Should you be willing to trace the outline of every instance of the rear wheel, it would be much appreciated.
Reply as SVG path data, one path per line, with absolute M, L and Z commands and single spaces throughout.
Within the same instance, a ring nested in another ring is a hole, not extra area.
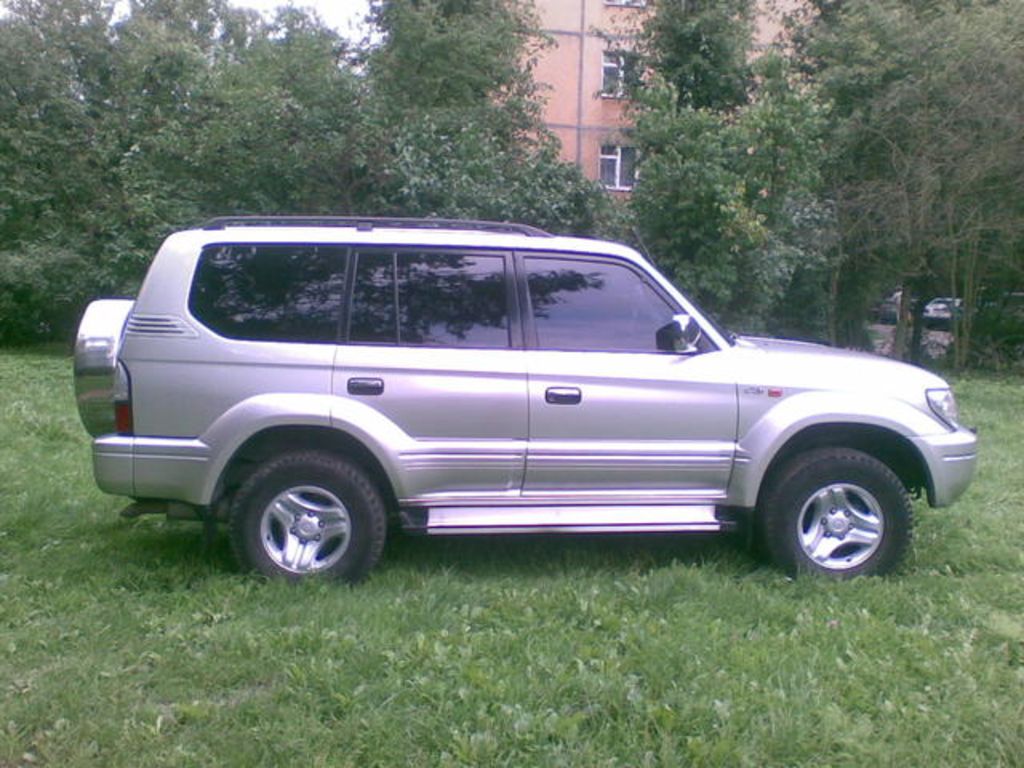
M 356 582 L 365 577 L 380 557 L 386 534 L 386 515 L 380 494 L 371 480 L 357 465 L 330 453 L 310 451 L 285 454 L 271 459 L 258 467 L 242 485 L 235 496 L 231 511 L 231 535 L 233 547 L 242 566 L 269 575 L 294 580 L 316 576 Z
M 828 448 L 812 451 L 796 456 L 773 479 L 763 495 L 760 511 L 764 547 L 776 564 L 790 572 L 815 572 L 839 578 L 888 573 L 901 563 L 910 543 L 912 527 L 911 503 L 902 482 L 887 466 L 867 454 L 852 449 Z

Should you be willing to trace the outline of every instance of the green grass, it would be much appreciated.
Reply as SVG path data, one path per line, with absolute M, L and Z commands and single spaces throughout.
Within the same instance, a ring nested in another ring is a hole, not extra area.
M 237 573 L 222 534 L 207 553 L 199 526 L 153 518 L 125 521 L 116 515 L 125 502 L 99 493 L 92 480 L 87 440 L 73 409 L 68 358 L 38 350 L 0 355 L 0 766 L 37 765 L 568 766 L 783 765 L 971 766 L 1024 765 L 1024 423 L 1022 382 L 971 377 L 957 383 L 964 417 L 981 428 L 983 454 L 977 480 L 960 504 L 946 511 L 919 506 L 916 544 L 906 567 L 895 577 L 840 583 L 788 578 L 758 563 L 730 540 L 673 538 L 432 540 L 393 537 L 371 581 L 356 589 L 320 583 L 292 587 Z

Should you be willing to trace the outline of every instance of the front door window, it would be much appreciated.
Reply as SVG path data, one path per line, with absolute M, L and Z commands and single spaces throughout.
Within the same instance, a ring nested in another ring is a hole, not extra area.
M 566 259 L 526 258 L 527 276 L 537 348 L 555 350 L 639 352 L 657 352 L 656 337 L 658 329 L 670 322 L 677 310 L 638 274 L 628 267 L 613 263 Z

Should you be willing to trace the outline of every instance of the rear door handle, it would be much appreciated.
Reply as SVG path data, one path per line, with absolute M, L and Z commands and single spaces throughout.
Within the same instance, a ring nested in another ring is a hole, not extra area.
M 383 394 L 384 390 L 384 381 L 379 378 L 350 378 L 347 383 L 347 390 L 350 395 L 358 395 L 377 396 Z
M 545 395 L 546 402 L 550 404 L 567 405 L 572 405 L 579 404 L 582 399 L 581 389 L 573 387 L 551 387 L 546 390 Z

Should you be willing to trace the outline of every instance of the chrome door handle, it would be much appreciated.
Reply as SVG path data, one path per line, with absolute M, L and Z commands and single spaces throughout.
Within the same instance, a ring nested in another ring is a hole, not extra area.
M 546 390 L 545 395 L 546 402 L 550 404 L 567 405 L 572 405 L 579 404 L 582 399 L 581 389 L 573 387 L 551 387 Z
M 384 390 L 384 381 L 379 378 L 350 378 L 347 383 L 347 390 L 350 395 L 358 395 L 377 396 L 383 394 Z

